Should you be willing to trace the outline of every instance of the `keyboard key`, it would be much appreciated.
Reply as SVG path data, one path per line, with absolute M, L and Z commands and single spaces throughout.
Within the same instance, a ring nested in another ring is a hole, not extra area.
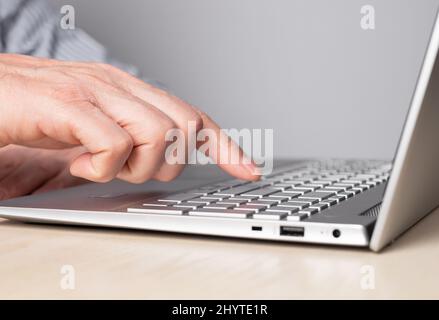
M 244 204 L 249 202 L 251 200 L 245 199 L 238 199 L 228 198 L 230 199 L 226 199 L 219 202 L 217 203 L 228 204 L 239 205 Z
M 351 190 L 348 190 L 344 193 L 349 193 L 353 195 L 355 195 L 361 192 L 360 190 L 356 189 L 349 189 Z
M 316 192 L 307 193 L 298 198 L 301 199 L 317 199 L 321 201 L 337 194 L 334 192 L 324 192 L 314 191 Z
M 360 190 L 358 191 L 362 192 L 368 189 L 368 187 L 360 185 L 357 186 L 352 188 L 352 190 Z
M 227 199 L 231 197 L 227 196 L 221 195 L 212 194 L 214 195 L 209 195 L 200 197 L 200 199 L 207 200 L 213 200 L 217 201 Z
M 307 189 L 313 191 L 317 190 L 318 189 L 322 187 L 320 185 L 310 184 L 303 184 L 305 185 L 301 185 L 300 188 L 303 189 Z
M 316 208 L 320 211 L 321 211 L 329 207 L 329 204 L 328 203 L 320 202 L 321 203 L 314 204 L 309 207 L 310 208 Z
M 309 182 L 307 181 L 290 180 L 286 180 L 281 183 L 287 185 L 291 187 L 303 185 L 303 184 Z
M 326 199 L 322 202 L 329 204 L 327 205 L 332 206 L 338 203 L 339 201 L 337 199 L 329 198 L 327 199 Z
M 201 187 L 197 189 L 191 191 L 190 193 L 197 194 L 203 196 L 219 191 L 219 189 L 214 187 L 208 186 L 210 187 Z
M 216 203 L 212 203 L 205 206 L 202 208 L 209 209 L 230 209 L 235 207 L 237 205 L 233 204 Z
M 289 200 L 289 198 L 282 198 L 278 197 L 276 198 L 262 198 L 257 200 L 265 203 L 265 202 L 269 203 L 272 206 L 277 204 L 273 204 L 273 202 L 276 202 L 278 204 Z
M 249 202 L 252 201 L 252 197 L 245 197 L 238 196 L 234 197 L 231 197 L 226 200 L 236 200 Z M 254 199 L 257 199 L 257 197 L 254 197 Z
M 340 187 L 351 188 L 354 186 L 350 184 L 338 183 L 336 183 L 331 186 L 336 187 Z
M 308 216 L 318 213 L 319 210 L 316 208 L 307 208 L 300 210 L 299 213 L 306 214 Z
M 341 193 L 337 193 L 337 196 L 341 196 L 346 197 L 346 199 L 354 196 L 353 195 L 352 193 L 342 192 Z
M 207 199 L 196 198 L 186 201 L 189 203 L 198 203 L 207 205 L 213 203 L 217 202 L 217 199 L 209 199 L 209 200 Z
M 186 212 L 190 210 L 189 208 L 180 208 L 170 207 L 148 206 L 140 206 L 138 207 L 133 207 L 127 208 L 127 212 L 132 213 L 145 213 L 156 214 L 175 215 L 181 215 Z
M 321 181 L 326 181 L 330 183 L 330 184 L 335 183 L 341 180 L 341 179 L 329 176 L 327 177 L 323 177 L 322 176 Z
M 293 195 L 291 196 L 296 197 L 303 195 L 305 193 L 301 192 L 297 192 L 296 190 L 292 189 L 291 190 L 287 190 L 283 192 L 289 195 Z
M 290 221 L 301 221 L 307 218 L 308 218 L 308 214 L 301 213 L 297 212 L 299 213 L 294 213 L 290 215 L 287 216 L 287 220 Z
M 343 192 L 348 190 L 352 187 L 350 186 L 329 186 L 321 190 L 324 191 L 330 191 Z
M 363 182 L 358 182 L 347 180 L 341 180 L 340 183 L 347 185 L 355 186 L 360 184 L 361 183 Z
M 331 175 L 323 178 L 320 180 L 324 180 L 337 181 L 337 182 L 348 178 L 348 175 L 344 175 L 334 174 L 336 175 Z
M 264 211 L 267 207 L 263 205 L 252 205 L 247 204 L 239 206 L 233 209 L 238 210 L 249 210 L 255 212 L 257 212 Z
M 274 194 L 269 195 L 269 198 L 275 198 L 290 199 L 298 197 L 301 194 L 295 193 L 289 193 L 283 192 L 279 192 Z
M 185 201 L 199 197 L 200 196 L 196 194 L 186 193 L 179 193 L 181 194 L 177 194 L 171 195 L 158 199 L 158 201 L 163 202 L 174 202 L 178 203 L 184 201 Z
M 300 178 L 298 178 L 295 178 L 291 179 L 286 179 L 282 182 L 285 183 L 292 184 L 296 185 L 308 183 L 312 180 L 303 178 L 298 179 Z
M 317 181 L 313 181 L 312 183 L 313 185 L 317 185 L 323 188 L 324 187 L 330 185 L 331 183 L 327 181 L 315 180 Z
M 257 213 L 253 215 L 253 219 L 272 220 L 280 220 L 284 219 L 287 215 L 287 213 L 283 212 L 264 212 L 260 213 Z
M 190 211 L 187 213 L 191 216 L 202 216 L 211 217 L 232 218 L 246 218 L 250 217 L 253 213 L 253 211 L 236 210 L 224 209 L 206 209 L 203 208 L 192 211 Z
M 262 205 L 260 206 L 265 206 L 266 208 L 280 204 L 279 203 L 279 201 L 275 200 L 265 200 L 265 198 L 262 202 L 262 200 L 254 200 L 250 202 L 246 203 L 250 206 L 256 205 L 257 206 Z
M 308 205 L 314 204 L 319 202 L 319 200 L 317 199 L 304 199 L 297 198 L 293 199 L 287 202 L 304 202 L 310 204 Z
M 348 197 L 344 196 L 343 196 L 338 195 L 334 196 L 325 200 L 325 201 L 332 200 L 336 201 L 338 203 L 345 200 Z
M 260 188 L 262 189 L 257 189 L 252 191 L 246 192 L 248 193 L 241 194 L 241 196 L 256 196 L 261 198 L 261 197 L 270 195 L 271 194 L 279 192 L 279 190 L 278 189 L 270 188 Z
M 354 177 L 350 177 L 350 178 L 346 180 L 343 180 L 340 182 L 345 183 L 352 183 L 361 184 L 366 182 L 368 180 L 366 179 L 358 178 Z
M 291 189 L 291 185 L 287 184 L 276 184 L 272 186 L 272 188 L 277 189 L 283 191 L 290 189 Z
M 295 207 L 284 207 L 276 206 L 268 209 L 266 209 L 266 212 L 281 212 L 289 214 L 291 214 L 299 211 L 299 208 Z
M 247 184 L 249 183 L 248 181 L 236 179 L 232 179 L 234 180 L 230 180 L 223 182 L 217 183 L 212 186 L 214 189 L 215 187 L 217 191 L 219 191 L 230 188 Z
M 375 174 L 359 174 L 355 177 L 366 179 L 364 180 L 369 180 L 377 177 L 376 176 Z
M 167 206 L 169 203 L 157 201 L 158 200 L 154 200 L 148 201 L 148 200 L 143 203 L 144 206 Z
M 248 201 L 257 200 L 255 199 L 260 199 L 259 196 L 252 196 L 246 195 L 248 196 L 240 195 L 239 196 L 233 197 L 231 198 L 236 198 L 236 197 L 244 199 L 247 199 Z
M 312 181 L 316 180 L 320 178 L 320 174 L 309 174 L 307 175 L 301 176 L 299 180 L 306 180 L 312 183 Z
M 256 183 L 250 183 L 250 184 L 242 186 L 235 187 L 221 191 L 217 193 L 214 194 L 216 195 L 220 195 L 233 196 L 242 194 L 260 188 Z
M 175 204 L 171 207 L 179 208 L 183 208 L 196 209 L 201 207 L 205 205 L 204 204 L 198 203 L 177 203 L 179 204 Z
M 300 185 L 299 187 L 293 187 L 291 190 L 291 191 L 300 193 L 302 194 L 312 192 L 312 190 L 311 189 L 301 188 L 300 189 Z
M 295 207 L 299 209 L 302 209 L 310 206 L 311 205 L 307 202 L 293 201 L 288 201 L 283 203 L 282 203 L 277 206 L 282 207 Z

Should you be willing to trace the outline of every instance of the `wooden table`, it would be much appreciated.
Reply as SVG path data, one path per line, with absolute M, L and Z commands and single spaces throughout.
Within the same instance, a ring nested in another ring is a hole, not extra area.
M 81 298 L 220 299 L 373 298 L 439 298 L 439 209 L 419 223 L 380 255 L 363 249 L 290 244 L 136 231 L 74 227 L 60 227 L 25 224 L 0 220 L 0 298 Z M 62 283 L 67 275 L 71 281 L 74 274 L 74 290 L 67 288 Z M 60 273 L 67 270 L 68 274 Z

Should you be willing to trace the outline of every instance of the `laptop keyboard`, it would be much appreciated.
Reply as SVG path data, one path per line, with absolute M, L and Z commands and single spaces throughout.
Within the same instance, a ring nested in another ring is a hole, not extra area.
M 285 169 L 264 177 L 259 182 L 250 182 L 239 180 L 233 180 L 201 187 L 196 189 L 145 201 L 139 205 L 130 207 L 126 210 L 131 213 L 194 216 L 244 219 L 278 220 L 299 221 L 305 220 L 314 214 L 324 214 L 325 210 L 344 201 L 348 201 L 361 193 L 387 181 L 392 167 L 389 163 L 381 161 L 347 160 L 331 160 L 310 163 L 301 168 Z

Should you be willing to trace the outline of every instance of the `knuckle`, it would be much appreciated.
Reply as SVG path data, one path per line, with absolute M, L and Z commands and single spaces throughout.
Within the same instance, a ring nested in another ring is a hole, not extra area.
M 119 137 L 111 140 L 110 145 L 110 149 L 112 154 L 118 154 L 116 155 L 123 154 L 129 154 L 133 148 L 134 143 L 130 136 L 127 133 L 126 135 L 122 135 Z
M 166 149 L 167 143 L 164 136 L 155 136 L 153 140 L 151 141 L 150 146 L 153 151 L 153 152 L 157 152 L 161 153 L 161 152 Z
M 118 68 L 110 64 L 106 63 L 101 63 L 97 62 L 99 63 L 93 63 L 94 68 L 100 71 L 103 70 L 106 72 L 111 73 L 119 72 L 122 71 Z
M 90 64 L 92 65 L 92 66 L 97 69 L 101 69 L 106 70 L 110 69 L 110 67 L 112 67 L 110 64 L 101 62 L 94 62 Z
M 85 76 L 89 81 L 90 83 L 95 84 L 102 85 L 106 84 L 106 82 L 100 74 L 96 73 L 90 73 Z
M 202 118 L 198 113 L 194 112 L 194 114 L 192 118 L 192 121 L 195 122 L 196 131 L 198 132 L 199 131 L 203 128 L 204 123 Z
M 72 84 L 65 84 L 54 86 L 50 95 L 56 100 L 64 102 L 88 101 L 89 101 L 91 95 L 89 91 L 83 86 L 77 83 Z
M 175 125 L 174 121 L 167 117 L 162 119 L 161 124 L 162 132 L 163 136 L 169 131 L 175 128 L 176 128 L 176 123 Z
M 212 122 L 213 122 L 212 118 L 205 112 L 194 106 L 192 106 L 192 108 L 197 114 L 200 118 L 202 122 L 203 126 L 207 123 Z
M 201 120 L 202 121 L 204 122 L 205 120 L 210 119 L 208 115 L 203 111 L 202 110 L 198 110 L 196 111 L 199 116 Z
M 156 131 L 152 142 L 152 147 L 155 149 L 161 150 L 165 148 L 167 144 L 166 137 L 168 133 L 176 128 L 175 124 L 172 120 L 168 119 L 162 119 L 160 126 Z

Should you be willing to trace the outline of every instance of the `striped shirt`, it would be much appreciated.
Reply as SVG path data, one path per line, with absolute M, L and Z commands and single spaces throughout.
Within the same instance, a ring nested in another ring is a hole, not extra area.
M 122 63 L 110 57 L 105 47 L 103 46 L 81 29 L 67 30 L 61 28 L 60 23 L 62 15 L 47 0 L 0 0 L 0 52 L 20 54 L 63 60 L 76 61 L 88 61 L 109 63 L 126 71 L 136 76 L 140 76 L 138 69 L 130 65 Z M 143 80 L 159 87 L 164 87 L 160 83 L 146 79 Z

